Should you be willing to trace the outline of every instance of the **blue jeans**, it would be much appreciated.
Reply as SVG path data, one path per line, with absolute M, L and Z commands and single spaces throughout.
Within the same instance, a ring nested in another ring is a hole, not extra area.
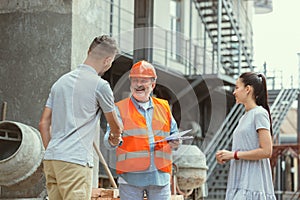
M 168 184 L 164 186 L 151 186 L 153 185 L 147 186 L 143 186 L 143 187 L 126 184 L 119 184 L 119 188 L 120 198 L 122 200 L 144 200 L 144 194 L 145 192 L 147 196 L 147 200 L 170 200 L 171 198 L 170 184 Z

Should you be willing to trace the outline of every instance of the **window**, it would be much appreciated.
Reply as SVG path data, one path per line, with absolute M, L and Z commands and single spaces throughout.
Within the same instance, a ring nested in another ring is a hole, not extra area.
M 182 4 L 181 0 L 171 0 L 170 3 L 170 14 L 171 24 L 170 22 L 171 28 L 171 58 L 175 59 L 180 62 L 182 51 L 181 45 L 183 41 L 181 35 L 182 29 L 181 25 L 182 26 L 181 22 L 182 20 L 181 14 Z

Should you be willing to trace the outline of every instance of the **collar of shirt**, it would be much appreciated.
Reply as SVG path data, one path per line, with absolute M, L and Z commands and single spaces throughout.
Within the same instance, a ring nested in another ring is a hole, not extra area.
M 140 103 L 132 96 L 131 95 L 131 100 L 136 108 L 139 110 L 141 109 L 145 110 L 145 108 L 138 104 Z M 150 98 L 149 105 L 147 109 L 149 109 L 153 108 L 153 102 L 151 96 Z
M 77 67 L 80 69 L 89 71 L 98 75 L 97 71 L 92 67 L 88 65 L 84 64 L 81 64 Z

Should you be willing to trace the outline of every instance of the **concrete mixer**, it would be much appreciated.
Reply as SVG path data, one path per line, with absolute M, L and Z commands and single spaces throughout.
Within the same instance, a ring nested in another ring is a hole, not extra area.
M 202 187 L 206 180 L 206 173 L 208 168 L 206 164 L 206 158 L 203 152 L 195 145 L 181 145 L 178 150 L 173 152 L 173 160 L 175 167 L 175 171 L 174 173 L 176 176 L 177 191 L 185 196 L 189 196 L 193 191 L 194 189 Z
M 32 127 L 18 122 L 8 121 L 1 121 L 0 124 L 0 192 L 0 199 L 32 198 L 38 198 L 42 199 L 46 196 L 45 181 L 41 165 L 44 154 L 44 149 L 39 131 Z

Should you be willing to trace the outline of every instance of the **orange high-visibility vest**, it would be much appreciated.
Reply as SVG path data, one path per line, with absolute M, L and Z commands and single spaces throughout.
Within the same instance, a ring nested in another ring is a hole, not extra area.
M 150 164 L 150 148 L 148 130 L 145 118 L 139 112 L 134 105 L 130 98 L 126 98 L 116 104 L 120 112 L 124 128 L 123 133 L 123 143 L 116 151 L 116 170 L 118 174 L 129 172 L 143 171 L 149 168 Z M 154 140 L 157 141 L 165 138 L 170 133 L 171 115 L 170 108 L 167 101 L 156 98 L 152 98 L 153 102 L 152 130 L 154 135 Z M 171 149 L 169 144 L 165 141 L 156 144 L 154 148 L 154 162 L 158 170 L 165 172 L 171 173 L 172 167 Z

